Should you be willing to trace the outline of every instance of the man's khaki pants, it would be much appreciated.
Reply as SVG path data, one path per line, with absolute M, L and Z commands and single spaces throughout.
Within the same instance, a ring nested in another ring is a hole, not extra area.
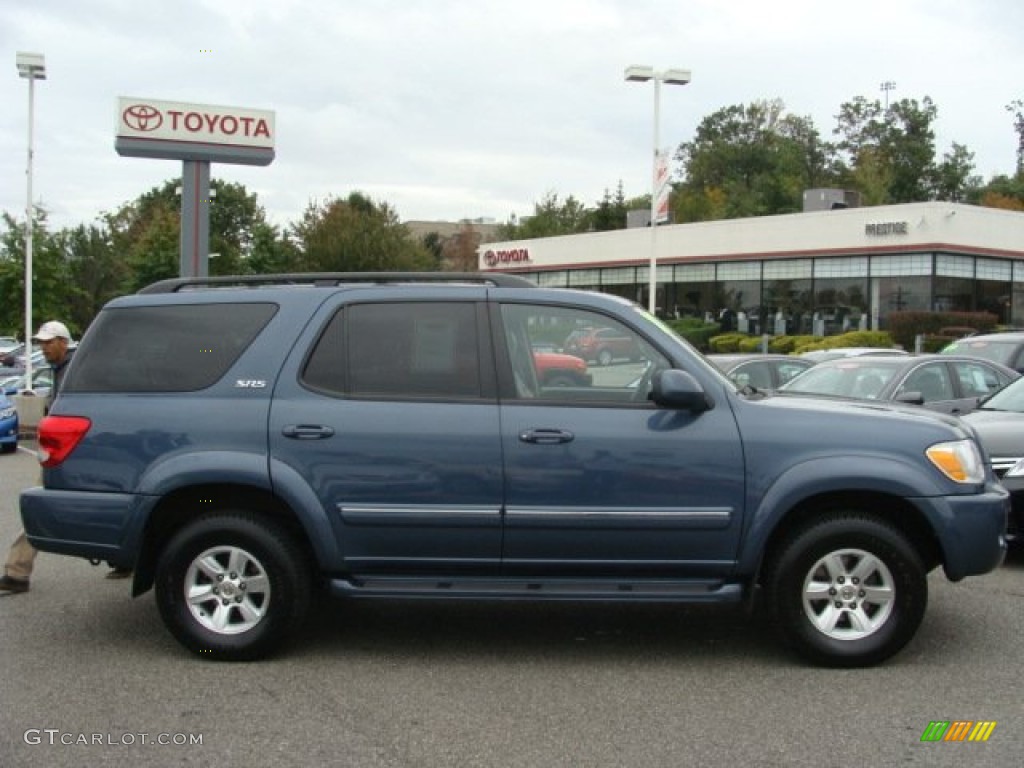
M 6 575 L 13 579 L 28 581 L 31 575 L 37 551 L 27 540 L 26 534 L 22 532 L 16 539 L 9 552 L 5 567 Z

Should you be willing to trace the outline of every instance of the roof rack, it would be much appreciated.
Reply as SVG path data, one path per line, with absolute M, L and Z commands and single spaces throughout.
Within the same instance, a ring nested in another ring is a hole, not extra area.
M 406 283 L 466 283 L 483 284 L 498 287 L 537 287 L 535 283 L 521 276 L 501 273 L 456 272 L 344 272 L 338 273 L 301 273 L 175 278 L 158 281 L 139 290 L 138 294 L 175 293 L 180 291 L 211 288 L 250 287 L 281 285 L 335 286 L 350 283 L 372 283 L 383 284 Z

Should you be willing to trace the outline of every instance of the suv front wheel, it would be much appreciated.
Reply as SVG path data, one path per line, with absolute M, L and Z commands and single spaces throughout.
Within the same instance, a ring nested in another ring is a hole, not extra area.
M 902 533 L 880 519 L 850 513 L 835 513 L 793 533 L 783 545 L 767 572 L 766 586 L 771 612 L 785 641 L 803 656 L 816 663 L 836 667 L 856 667 L 877 664 L 900 650 L 913 636 L 922 621 L 927 601 L 927 572 L 916 550 Z
M 157 565 L 155 587 L 156 599 L 164 623 L 179 642 L 194 653 L 219 660 L 251 660 L 267 656 L 283 643 L 291 630 L 300 624 L 309 603 L 310 577 L 300 550 L 286 531 L 272 522 L 244 512 L 219 512 L 198 518 L 175 535 L 161 554 Z

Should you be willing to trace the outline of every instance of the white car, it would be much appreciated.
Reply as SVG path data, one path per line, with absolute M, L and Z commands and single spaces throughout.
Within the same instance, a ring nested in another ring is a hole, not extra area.
M 798 356 L 810 360 L 816 363 L 846 357 L 851 357 L 865 355 L 908 355 L 905 350 L 893 348 L 849 347 L 841 347 L 822 350 L 816 350 L 802 353 Z

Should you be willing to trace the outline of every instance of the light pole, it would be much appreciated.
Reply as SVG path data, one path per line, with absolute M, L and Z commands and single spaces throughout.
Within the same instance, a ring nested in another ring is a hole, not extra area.
M 894 81 L 886 81 L 880 84 L 880 88 L 885 94 L 885 108 L 886 112 L 888 111 L 889 101 L 889 92 L 895 89 L 896 85 Z
M 27 180 L 25 253 L 25 372 L 26 388 L 32 389 L 32 374 L 32 258 L 34 215 L 32 185 L 33 181 L 34 99 L 34 82 L 46 78 L 44 54 L 19 52 L 15 55 L 19 76 L 28 79 L 28 111 Z
M 660 187 L 667 183 L 667 179 L 662 179 L 663 170 L 659 161 L 660 86 L 661 82 L 677 85 L 687 85 L 691 79 L 690 70 L 672 69 L 656 71 L 650 66 L 628 66 L 625 71 L 625 80 L 631 82 L 645 82 L 653 79 L 654 85 L 653 166 L 652 179 L 651 218 L 650 222 L 651 234 L 649 273 L 649 294 L 648 309 L 652 315 L 656 310 L 657 272 L 656 230 L 659 219 L 658 207 Z

